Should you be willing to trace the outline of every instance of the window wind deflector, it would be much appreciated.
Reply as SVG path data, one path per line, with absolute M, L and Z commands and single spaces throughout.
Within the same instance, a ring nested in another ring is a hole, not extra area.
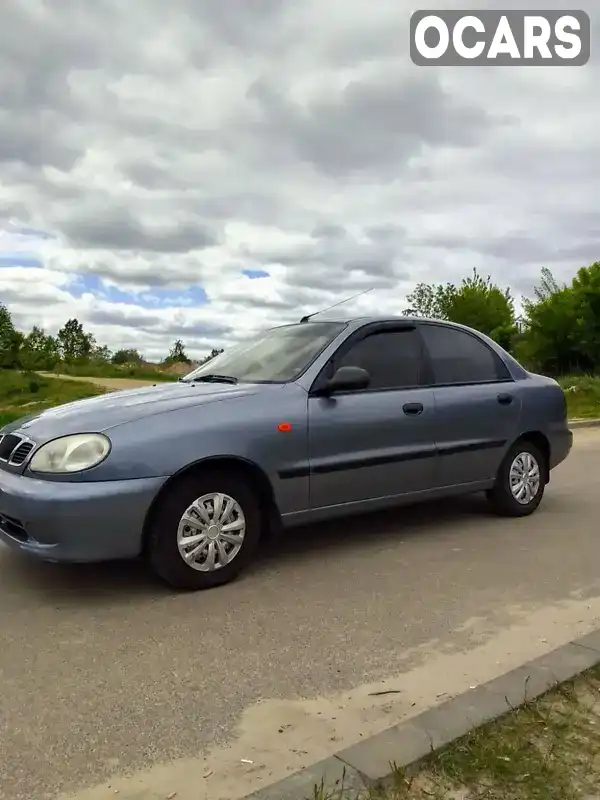
M 188 382 L 211 382 L 220 383 L 237 384 L 239 380 L 235 377 L 226 375 L 210 373 L 188 379 L 187 383 Z

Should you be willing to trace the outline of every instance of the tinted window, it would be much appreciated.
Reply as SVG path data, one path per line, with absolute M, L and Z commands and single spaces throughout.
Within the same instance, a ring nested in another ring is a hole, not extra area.
M 366 370 L 371 376 L 370 389 L 400 388 L 418 385 L 421 381 L 422 364 L 421 353 L 421 341 L 415 330 L 374 333 L 358 342 L 335 363 L 336 368 L 343 366 L 358 366 Z
M 435 383 L 440 384 L 483 382 L 502 380 L 510 377 L 506 367 L 498 356 L 485 344 L 472 335 L 460 330 L 442 326 L 423 325 L 421 331 L 432 362 Z

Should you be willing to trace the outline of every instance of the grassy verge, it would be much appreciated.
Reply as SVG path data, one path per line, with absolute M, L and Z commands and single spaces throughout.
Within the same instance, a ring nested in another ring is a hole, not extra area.
M 580 376 L 576 377 L 566 376 L 559 379 L 559 383 L 565 392 L 567 402 L 569 419 L 595 418 L 600 417 L 600 377 L 588 376 Z
M 143 366 L 127 365 L 122 366 L 109 364 L 89 365 L 71 365 L 62 363 L 53 370 L 58 374 L 71 375 L 81 377 L 116 378 L 138 380 L 144 380 L 156 382 L 163 381 L 172 381 L 177 380 L 178 375 L 170 373 L 166 371 Z
M 538 699 L 471 733 L 447 749 L 432 757 L 414 777 L 407 778 L 400 770 L 396 771 L 394 785 L 389 789 L 366 792 L 360 800 L 585 800 L 597 798 L 600 785 L 600 666 Z M 312 800 L 359 800 L 356 796 L 342 791 L 330 795 L 317 786 Z
M 43 377 L 34 373 L 23 373 L 11 370 L 0 370 L 0 428 L 18 418 L 50 407 L 102 393 L 101 389 L 97 386 L 80 381 L 71 381 L 54 378 Z

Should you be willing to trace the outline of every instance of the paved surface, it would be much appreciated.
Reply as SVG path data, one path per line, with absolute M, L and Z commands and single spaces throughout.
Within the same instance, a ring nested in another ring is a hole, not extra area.
M 531 519 L 506 521 L 489 515 L 484 501 L 476 497 L 297 531 L 266 555 L 238 582 L 203 594 L 174 595 L 153 582 L 138 565 L 124 564 L 67 568 L 30 562 L 0 548 L 0 798 L 36 800 L 60 795 L 102 800 L 119 792 L 120 800 L 153 800 L 177 792 L 177 800 L 238 797 L 440 701 L 523 663 L 596 627 L 600 619 L 600 572 L 598 568 L 600 429 L 578 431 L 573 455 L 555 473 L 542 507 Z
M 65 380 L 84 382 L 99 386 L 110 391 L 155 385 L 153 381 L 125 378 L 111 378 L 87 376 L 89 377 L 43 372 L 41 375 L 51 378 L 58 378 Z
M 434 752 L 444 749 L 474 729 L 501 717 L 509 711 L 534 700 L 563 682 L 572 680 L 600 663 L 600 629 L 564 645 L 547 654 L 464 693 L 360 742 L 248 796 L 247 800 L 297 800 L 314 796 L 314 786 L 321 786 L 333 796 L 340 785 L 355 791 L 357 795 L 367 787 L 394 785 L 399 768 L 411 775 Z M 466 790 L 450 793 L 457 799 L 468 800 Z M 595 711 L 598 704 L 594 703 L 589 711 Z

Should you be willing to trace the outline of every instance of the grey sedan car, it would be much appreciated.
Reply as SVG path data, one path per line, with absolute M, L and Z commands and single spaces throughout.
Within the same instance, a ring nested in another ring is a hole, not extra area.
M 0 539 L 19 552 L 56 562 L 87 562 L 143 556 L 155 572 L 175 588 L 204 589 L 231 581 L 249 562 L 261 537 L 279 528 L 451 495 L 484 491 L 496 512 L 511 518 L 531 514 L 540 503 L 552 469 L 566 458 L 572 445 L 563 391 L 553 379 L 529 373 L 493 341 L 469 328 L 437 321 L 403 318 L 306 321 L 274 328 L 214 358 L 176 383 L 117 392 L 60 406 L 17 421 L 0 430 Z

